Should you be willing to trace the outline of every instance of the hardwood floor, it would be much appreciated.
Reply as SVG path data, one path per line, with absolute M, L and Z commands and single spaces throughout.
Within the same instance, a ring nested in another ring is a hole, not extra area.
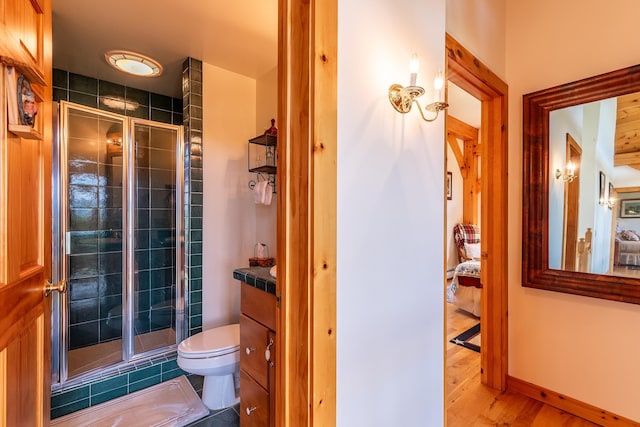
M 485 426 L 568 426 L 583 427 L 597 425 L 522 395 L 510 392 L 503 393 L 482 385 L 480 377 L 480 354 L 458 345 L 447 343 L 446 369 L 445 375 L 446 387 L 446 414 L 448 427 Z M 450 304 L 447 304 L 447 341 L 476 324 L 480 320 Z

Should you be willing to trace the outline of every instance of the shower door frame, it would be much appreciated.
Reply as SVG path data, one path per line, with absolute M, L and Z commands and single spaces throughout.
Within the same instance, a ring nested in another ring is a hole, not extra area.
M 184 195 L 184 135 L 183 126 L 130 117 L 61 100 L 58 109 L 58 118 L 54 117 L 54 129 L 58 126 L 58 131 L 54 133 L 52 178 L 53 216 L 53 236 L 52 263 L 61 278 L 67 280 L 68 270 L 67 238 L 69 230 L 68 218 L 69 200 L 68 196 L 67 143 L 66 124 L 68 120 L 68 110 L 73 109 L 116 120 L 123 120 L 122 228 L 123 232 L 122 257 L 123 266 L 122 309 L 122 360 L 103 367 L 89 370 L 71 378 L 68 377 L 68 365 L 69 325 L 68 312 L 69 296 L 67 292 L 56 297 L 52 303 L 52 390 L 73 385 L 114 372 L 137 361 L 157 357 L 174 352 L 186 333 L 186 303 L 187 296 L 184 263 L 185 246 Z M 176 293 L 175 298 L 175 344 L 135 354 L 134 349 L 134 322 L 135 246 L 135 180 L 136 176 L 134 130 L 137 125 L 176 130 L 175 164 L 176 172 L 175 217 L 176 221 L 175 244 Z

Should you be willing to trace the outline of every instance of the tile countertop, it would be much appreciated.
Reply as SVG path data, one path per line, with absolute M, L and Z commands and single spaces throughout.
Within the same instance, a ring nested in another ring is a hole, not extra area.
M 271 267 L 247 267 L 245 268 L 238 268 L 233 271 L 233 278 L 271 294 L 276 294 L 276 279 L 271 276 L 269 272 Z

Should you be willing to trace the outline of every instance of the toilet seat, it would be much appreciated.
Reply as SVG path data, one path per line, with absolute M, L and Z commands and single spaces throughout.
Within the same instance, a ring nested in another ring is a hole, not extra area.
M 178 355 L 187 359 L 202 359 L 222 356 L 239 351 L 239 343 L 240 339 L 239 332 L 239 324 L 232 324 L 203 331 L 192 336 L 182 341 L 178 347 Z

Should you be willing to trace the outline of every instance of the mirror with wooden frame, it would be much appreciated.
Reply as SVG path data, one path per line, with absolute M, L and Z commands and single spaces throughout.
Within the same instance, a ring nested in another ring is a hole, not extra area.
M 631 67 L 523 95 L 523 286 L 625 302 L 640 304 L 640 92 L 640 64 Z M 637 185 L 616 175 L 620 168 L 638 176 Z M 627 244 L 626 233 L 636 228 L 639 234 L 637 242 Z M 631 221 L 638 217 L 638 227 Z M 603 145 L 600 140 L 607 140 L 608 145 Z M 637 133 L 638 141 L 632 139 Z

